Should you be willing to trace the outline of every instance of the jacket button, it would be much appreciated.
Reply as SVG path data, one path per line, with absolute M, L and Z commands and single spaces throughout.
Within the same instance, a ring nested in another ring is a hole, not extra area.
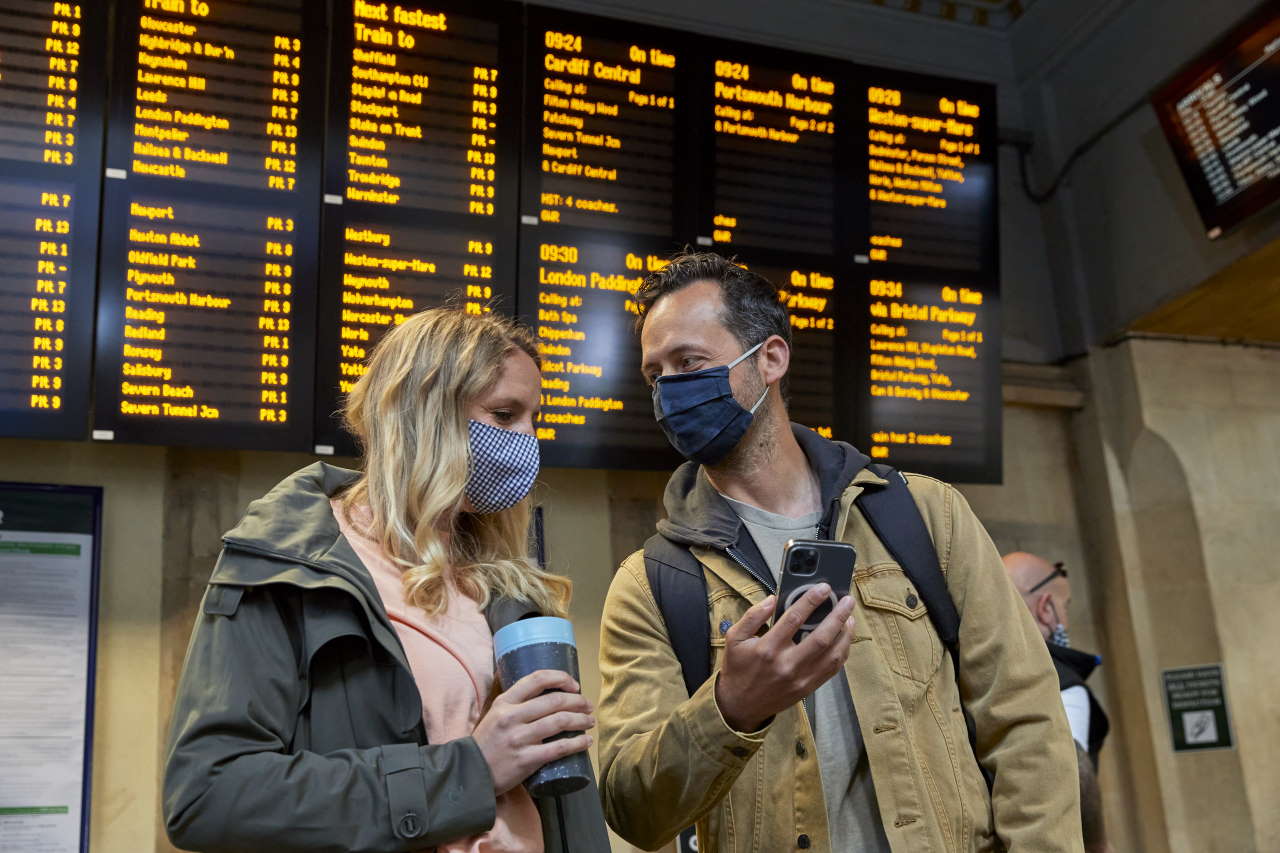
M 398 834 L 404 838 L 415 838 L 423 834 L 425 828 L 415 812 L 409 812 L 400 819 L 398 826 Z
M 810 837 L 805 834 L 800 834 L 797 839 L 797 845 L 799 849 L 809 849 L 811 845 Z
M 910 608 L 916 607 L 918 603 L 918 597 L 913 593 L 908 593 L 905 600 L 906 605 Z
M 796 754 L 801 759 L 805 758 L 808 753 L 802 740 L 797 740 L 795 748 Z

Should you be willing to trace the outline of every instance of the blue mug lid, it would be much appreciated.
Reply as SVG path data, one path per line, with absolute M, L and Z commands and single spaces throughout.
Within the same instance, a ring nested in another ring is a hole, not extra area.
M 500 629 L 494 635 L 494 648 L 495 658 L 500 658 L 511 651 L 524 646 L 543 643 L 558 643 L 576 646 L 573 626 L 569 620 L 557 617 L 533 617 L 514 622 Z

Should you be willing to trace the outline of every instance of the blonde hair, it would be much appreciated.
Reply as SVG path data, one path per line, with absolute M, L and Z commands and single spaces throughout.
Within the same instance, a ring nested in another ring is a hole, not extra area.
M 418 312 L 382 338 L 367 361 L 367 371 L 348 394 L 343 413 L 348 427 L 361 445 L 364 462 L 361 476 L 342 497 L 342 507 L 350 517 L 352 508 L 367 506 L 372 518 L 368 533 L 403 571 L 407 601 L 433 615 L 442 612 L 446 602 L 446 580 L 483 607 L 496 595 L 529 600 L 547 615 L 565 615 L 572 586 L 567 579 L 541 570 L 529 556 L 530 501 L 526 498 L 508 510 L 482 515 L 463 511 L 470 462 L 468 405 L 498 382 L 506 357 L 519 349 L 540 363 L 534 340 L 528 330 L 496 314 L 471 315 L 450 307 Z

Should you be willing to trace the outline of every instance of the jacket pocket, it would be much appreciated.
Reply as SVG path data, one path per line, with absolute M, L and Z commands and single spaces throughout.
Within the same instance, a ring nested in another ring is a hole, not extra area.
M 897 675 L 926 685 L 935 674 L 941 662 L 941 646 L 926 609 L 913 584 L 897 563 L 877 563 L 854 574 L 854 582 L 872 632 L 890 667 Z
M 725 645 L 725 634 L 745 613 L 749 605 L 733 589 L 721 589 L 710 592 L 708 597 L 710 628 L 710 641 L 713 671 L 718 669 L 721 663 Z

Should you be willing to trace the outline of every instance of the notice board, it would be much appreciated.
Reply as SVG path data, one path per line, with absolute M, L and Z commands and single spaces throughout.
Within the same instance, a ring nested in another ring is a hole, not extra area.
M 0 482 L 0 617 L 0 761 L 0 853 L 74 853 L 88 850 L 88 839 L 101 504 L 101 488 Z

